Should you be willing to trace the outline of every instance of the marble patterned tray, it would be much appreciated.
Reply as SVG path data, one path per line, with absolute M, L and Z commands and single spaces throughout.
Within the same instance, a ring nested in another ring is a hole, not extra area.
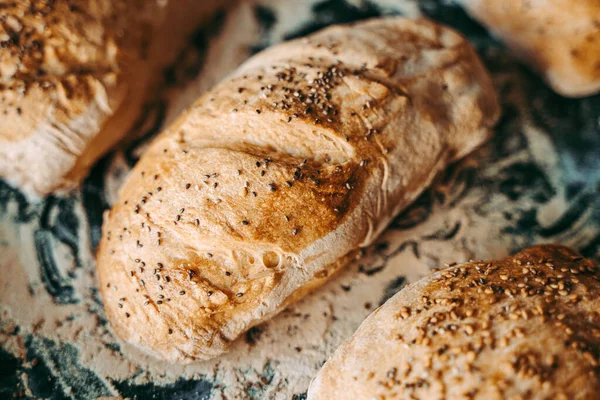
M 553 93 L 460 8 L 448 1 L 262 0 L 246 2 L 220 13 L 210 26 L 200 27 L 176 65 L 165 73 L 166 85 L 160 96 L 147 104 L 145 113 L 131 133 L 128 143 L 99 161 L 79 191 L 31 204 L 21 193 L 0 181 L 0 398 L 81 399 L 112 397 L 147 399 L 303 399 L 310 380 L 343 339 L 348 338 L 366 316 L 407 283 L 448 262 L 499 257 L 535 243 L 558 242 L 575 247 L 586 256 L 600 258 L 600 96 L 571 101 Z M 328 25 L 389 14 L 426 15 L 456 28 L 471 40 L 491 72 L 502 101 L 503 115 L 493 139 L 476 153 L 452 167 L 407 210 L 395 220 L 386 232 L 339 276 L 274 319 L 250 330 L 223 358 L 185 366 L 166 365 L 144 355 L 115 337 L 103 313 L 95 275 L 94 250 L 100 238 L 102 212 L 114 201 L 120 183 L 143 151 L 146 143 L 184 107 L 250 55 L 274 43 L 306 34 Z

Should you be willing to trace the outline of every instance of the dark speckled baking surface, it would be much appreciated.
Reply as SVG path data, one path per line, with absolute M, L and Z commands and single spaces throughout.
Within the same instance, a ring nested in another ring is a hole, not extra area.
M 177 66 L 165 72 L 167 86 L 162 97 L 149 102 L 128 143 L 99 161 L 80 189 L 68 195 L 51 196 L 39 203 L 31 203 L 17 190 L 0 181 L 0 398 L 83 399 L 113 396 L 144 399 L 304 399 L 310 379 L 335 348 L 354 331 L 363 318 L 406 284 L 445 262 L 498 257 L 539 242 L 559 242 L 574 247 L 586 256 L 600 259 L 600 96 L 573 100 L 557 96 L 456 5 L 448 1 L 313 1 L 282 0 L 249 2 L 218 14 L 211 25 L 199 28 Z M 338 278 L 273 320 L 250 330 L 225 359 L 187 367 L 172 367 L 149 360 L 114 337 L 104 316 L 95 280 L 93 253 L 100 236 L 103 211 L 110 205 L 120 181 L 139 157 L 147 141 L 172 119 L 174 99 L 192 98 L 228 71 L 244 58 L 276 42 L 302 36 L 328 25 L 384 15 L 421 13 L 458 29 L 472 41 L 491 73 L 503 105 L 503 115 L 493 139 L 481 149 L 447 171 L 438 181 L 392 223 L 388 231 Z M 237 48 L 229 63 L 214 58 Z

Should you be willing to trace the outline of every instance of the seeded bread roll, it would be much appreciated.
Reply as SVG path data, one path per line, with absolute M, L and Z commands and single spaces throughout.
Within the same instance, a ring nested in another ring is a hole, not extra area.
M 28 194 L 42 196 L 54 190 L 71 188 L 84 178 L 93 162 L 125 135 L 139 116 L 150 91 L 161 77 L 161 69 L 171 62 L 182 47 L 191 31 L 219 2 L 215 0 L 197 2 L 190 0 L 154 1 L 138 0 L 64 0 L 50 1 L 18 0 L 1 4 L 0 31 L 0 177 L 21 188 Z
M 491 81 L 471 46 L 456 32 L 429 21 L 392 18 L 329 28 L 309 37 L 278 45 L 250 59 L 229 78 L 203 97 L 152 143 L 122 188 L 119 201 L 105 217 L 97 265 L 106 312 L 117 335 L 156 356 L 178 363 L 211 358 L 223 353 L 240 333 L 271 317 L 321 283 L 354 256 L 359 248 L 370 244 L 397 213 L 413 201 L 440 170 L 480 145 L 489 135 L 500 111 Z
M 600 0 L 460 0 L 471 15 L 487 27 L 520 57 L 538 71 L 555 91 L 562 95 L 570 97 L 578 97 L 591 95 L 600 91 Z
M 312 382 L 308 394 L 310 400 L 333 399 L 543 399 L 600 399 L 600 274 L 597 265 L 564 246 L 543 245 L 529 248 L 511 257 L 489 262 L 472 262 L 444 269 L 406 287 L 368 317 L 353 336 L 338 349 Z

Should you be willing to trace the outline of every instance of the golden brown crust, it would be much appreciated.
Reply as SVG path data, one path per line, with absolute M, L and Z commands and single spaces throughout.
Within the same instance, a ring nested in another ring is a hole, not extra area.
M 98 258 L 98 270 L 107 314 L 121 337 L 164 359 L 181 362 L 210 358 L 222 353 L 240 333 L 280 311 L 286 304 L 322 282 L 357 248 L 369 244 L 398 212 L 416 198 L 440 169 L 485 141 L 498 116 L 498 105 L 490 80 L 471 47 L 459 34 L 429 21 L 397 18 L 370 21 L 349 27 L 333 27 L 309 37 L 279 45 L 252 58 L 229 78 L 203 97 L 150 146 L 121 190 L 120 200 L 106 216 Z
M 162 2 L 135 0 L 68 0 L 45 1 L 20 0 L 1 4 L 0 33 L 0 176 L 31 194 L 44 195 L 53 190 L 73 187 L 85 176 L 91 164 L 123 136 L 139 116 L 144 101 L 160 77 L 160 67 L 173 58 L 176 49 L 180 49 L 192 26 L 217 1 L 209 1 L 207 6 L 190 7 L 188 15 L 183 18 L 172 10 L 174 6 L 185 7 L 189 1 Z M 181 18 L 176 28 L 169 27 L 175 17 Z M 165 50 L 156 49 L 158 44 L 169 48 Z M 172 40 L 163 44 L 165 34 Z
M 486 26 L 542 75 L 555 91 L 565 96 L 573 97 L 588 96 L 600 91 L 600 2 L 596 0 L 492 0 L 460 0 L 471 14 Z
M 308 399 L 406 399 L 411 398 L 486 399 L 597 399 L 600 395 L 600 272 L 597 265 L 564 246 L 544 245 L 529 248 L 511 257 L 489 262 L 472 262 L 446 268 L 405 288 L 367 318 L 351 339 L 342 345 L 325 365 L 311 384 Z

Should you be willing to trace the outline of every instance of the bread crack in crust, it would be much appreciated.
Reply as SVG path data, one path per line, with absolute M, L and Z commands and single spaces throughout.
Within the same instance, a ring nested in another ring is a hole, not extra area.
M 391 18 L 329 28 L 309 37 L 275 46 L 250 59 L 225 81 L 201 98 L 152 143 L 123 186 L 119 201 L 106 216 L 98 258 L 98 270 L 107 314 L 119 336 L 156 356 L 178 363 L 211 358 L 223 353 L 238 335 L 272 316 L 325 281 L 379 235 L 395 215 L 414 200 L 442 168 L 473 150 L 488 138 L 500 111 L 491 81 L 471 46 L 456 32 L 429 21 Z

